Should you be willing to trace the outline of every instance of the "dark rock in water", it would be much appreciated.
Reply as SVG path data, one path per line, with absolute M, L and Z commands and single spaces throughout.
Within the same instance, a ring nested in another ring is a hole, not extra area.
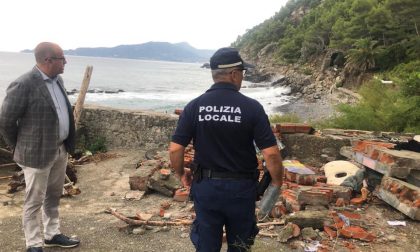
M 72 95 L 78 92 L 76 89 L 72 89 L 71 91 L 66 91 L 67 95 Z
M 248 70 L 245 75 L 244 78 L 245 81 L 253 82 L 254 83 L 267 82 L 271 80 L 272 76 L 271 74 L 265 74 L 258 72 L 254 70 Z
M 90 89 L 86 92 L 89 93 L 103 93 L 104 91 L 100 89 L 94 88 L 96 89 Z
M 201 67 L 201 68 L 205 68 L 209 69 L 210 68 L 210 64 L 208 63 L 204 63 Z
M 252 83 L 248 85 L 247 84 L 247 88 L 252 88 L 265 87 L 269 87 L 270 84 L 268 83 Z
M 286 86 L 290 84 L 289 81 L 289 80 L 286 76 L 282 76 L 282 77 L 275 81 L 271 83 L 271 86 Z
M 122 89 L 112 89 L 104 90 L 96 88 L 94 89 L 90 89 L 86 92 L 89 93 L 101 93 L 112 94 L 116 94 L 122 92 L 126 92 Z

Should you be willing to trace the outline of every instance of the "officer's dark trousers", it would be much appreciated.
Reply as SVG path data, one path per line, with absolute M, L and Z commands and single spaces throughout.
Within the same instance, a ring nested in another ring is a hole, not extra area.
M 194 201 L 194 206 L 196 213 L 196 219 L 193 224 L 191 232 L 191 239 L 197 251 L 220 251 L 222 243 L 223 231 L 223 226 L 225 226 L 228 245 L 228 251 L 247 251 L 254 242 L 254 238 L 258 232 L 255 215 L 256 181 L 249 179 L 234 180 L 226 179 L 215 179 L 204 178 L 198 183 L 194 182 L 191 189 Z

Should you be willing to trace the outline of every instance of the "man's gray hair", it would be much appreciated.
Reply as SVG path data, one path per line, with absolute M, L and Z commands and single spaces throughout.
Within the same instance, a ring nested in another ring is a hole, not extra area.
M 55 52 L 54 49 L 56 46 L 56 44 L 49 42 L 43 42 L 39 44 L 38 44 L 34 50 L 35 58 L 37 63 L 43 64 L 45 63 L 45 59 L 48 57 L 54 56 Z
M 227 68 L 225 69 L 216 69 L 211 71 L 213 79 L 217 79 L 221 77 L 231 73 L 231 71 L 235 68 Z

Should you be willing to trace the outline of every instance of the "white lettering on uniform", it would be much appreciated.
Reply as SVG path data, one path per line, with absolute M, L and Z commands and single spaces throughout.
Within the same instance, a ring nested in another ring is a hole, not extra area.
M 235 123 L 241 123 L 241 111 L 240 107 L 228 106 L 199 106 L 199 111 L 198 120 L 199 122 L 208 121 L 215 121 Z M 235 115 L 235 114 L 239 114 L 240 115 Z

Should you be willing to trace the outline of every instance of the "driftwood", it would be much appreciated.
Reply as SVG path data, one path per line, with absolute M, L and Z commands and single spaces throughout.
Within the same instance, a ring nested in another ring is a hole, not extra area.
M 79 127 L 79 123 L 82 111 L 85 98 L 88 88 L 93 68 L 92 66 L 87 66 L 85 72 L 85 73 L 81 87 L 78 97 L 75 107 L 74 112 L 74 116 L 76 129 L 80 128 Z
M 168 226 L 187 225 L 191 225 L 193 221 L 191 220 L 168 221 L 153 221 L 149 220 L 145 221 L 145 220 L 134 219 L 127 217 L 113 209 L 109 208 L 106 212 L 111 214 L 130 225 L 135 226 L 147 225 L 154 226 Z
M 9 179 L 13 177 L 14 176 L 4 176 L 0 177 L 0 179 Z
M 256 235 L 260 236 L 274 238 L 274 237 L 278 237 L 278 234 L 274 233 L 259 231 L 260 232 Z
M 275 225 L 284 225 L 285 223 L 284 219 L 283 221 L 271 222 L 257 223 L 257 226 L 260 227 Z

